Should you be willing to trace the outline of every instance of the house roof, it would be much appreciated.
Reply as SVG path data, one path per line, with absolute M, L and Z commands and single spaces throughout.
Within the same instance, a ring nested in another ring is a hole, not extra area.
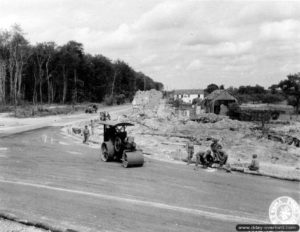
M 204 94 L 204 90 L 200 89 L 176 89 L 178 90 L 174 90 L 174 95 L 183 94 Z
M 225 90 L 216 90 L 214 91 L 205 98 L 205 100 L 209 101 L 224 100 L 233 100 L 237 101 L 237 99 L 227 91 Z

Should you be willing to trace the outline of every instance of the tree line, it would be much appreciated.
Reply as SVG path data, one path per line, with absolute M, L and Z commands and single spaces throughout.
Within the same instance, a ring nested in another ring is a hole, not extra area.
M 92 55 L 84 52 L 83 44 L 75 41 L 70 41 L 60 47 L 53 42 L 44 42 L 33 45 L 29 43 L 20 27 L 16 25 L 9 30 L 0 31 L 0 104 L 10 104 L 17 105 L 29 102 L 34 104 L 53 103 L 72 103 L 88 101 L 91 102 L 100 102 L 104 100 L 110 104 L 117 103 L 121 103 L 127 100 L 131 100 L 137 90 L 163 89 L 163 84 L 155 81 L 148 76 L 135 70 L 122 60 L 113 61 L 102 55 Z
M 297 112 L 299 112 L 300 104 L 300 72 L 293 74 L 288 74 L 286 79 L 280 81 L 279 83 L 271 85 L 267 90 L 262 86 L 257 85 L 253 86 L 241 86 L 237 88 L 233 87 L 226 88 L 228 91 L 236 97 L 242 103 L 246 103 L 250 102 L 257 103 L 276 103 L 284 101 L 287 101 L 288 104 L 294 106 Z M 218 89 L 225 89 L 224 85 L 219 86 L 213 83 L 209 85 L 205 88 L 206 95 Z

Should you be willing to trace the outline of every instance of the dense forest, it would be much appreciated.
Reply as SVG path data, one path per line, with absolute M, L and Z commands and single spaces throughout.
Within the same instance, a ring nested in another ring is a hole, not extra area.
M 75 41 L 70 41 L 62 46 L 58 46 L 53 42 L 45 42 L 34 45 L 29 43 L 20 27 L 15 24 L 10 31 L 0 31 L 0 104 L 4 104 L 19 105 L 25 102 L 34 104 L 53 103 L 72 103 L 88 101 L 91 102 L 100 102 L 104 100 L 108 103 L 121 103 L 127 100 L 131 100 L 137 90 L 147 90 L 152 89 L 163 90 L 163 84 L 155 81 L 141 72 L 136 71 L 122 60 L 113 61 L 102 55 L 91 55 L 85 52 L 82 44 Z

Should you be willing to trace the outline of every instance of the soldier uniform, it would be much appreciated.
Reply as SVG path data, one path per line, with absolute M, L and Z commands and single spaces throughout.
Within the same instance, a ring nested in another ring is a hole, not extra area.
M 197 153 L 196 154 L 196 159 L 195 170 L 198 169 L 198 165 L 201 164 L 202 164 L 204 168 L 205 167 L 211 166 L 211 165 L 213 162 L 213 156 L 211 155 L 211 151 L 210 150 L 204 151 L 206 152 L 202 151 L 201 151 Z
M 84 138 L 83 143 L 86 143 L 88 140 L 90 133 L 87 125 L 86 125 L 84 130 L 83 131 L 83 136 Z
M 258 171 L 259 169 L 259 161 L 257 159 L 257 155 L 255 154 L 254 153 L 253 158 L 251 164 L 248 166 L 249 170 L 254 171 Z
M 94 135 L 94 122 L 95 121 L 91 120 L 91 134 Z
M 218 143 L 218 139 L 214 139 L 212 144 L 210 145 L 212 146 L 210 146 L 214 156 L 214 162 L 219 163 L 222 167 L 222 165 L 226 164 L 228 157 L 228 156 L 224 150 L 222 150 L 222 145 Z
M 189 165 L 193 156 L 194 150 L 194 146 L 192 142 L 188 141 L 186 145 L 188 155 L 187 158 L 187 165 Z

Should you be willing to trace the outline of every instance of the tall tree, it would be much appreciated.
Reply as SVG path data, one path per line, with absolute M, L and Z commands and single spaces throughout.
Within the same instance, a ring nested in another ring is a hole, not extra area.
M 48 104 L 52 103 L 53 101 L 54 96 L 53 95 L 53 85 L 50 79 L 52 76 L 52 71 L 54 70 L 53 66 L 51 70 L 51 61 L 53 61 L 55 54 L 55 50 L 56 46 L 54 42 L 46 42 L 48 43 L 44 43 L 44 47 L 46 59 L 45 64 L 45 76 L 47 83 L 47 89 L 48 97 L 47 95 Z
M 212 83 L 211 85 L 210 83 L 204 91 L 208 94 L 212 93 L 214 91 L 219 89 L 218 85 Z
M 0 104 L 8 103 L 17 104 L 23 100 L 28 101 L 45 103 L 60 102 L 67 103 L 81 101 L 101 101 L 107 96 L 112 95 L 114 102 L 123 102 L 124 99 L 131 100 L 137 90 L 148 90 L 154 88 L 160 90 L 164 89 L 162 83 L 156 82 L 152 79 L 141 72 L 137 72 L 125 62 L 120 60 L 113 62 L 109 59 L 101 55 L 95 55 L 85 54 L 83 48 L 82 44 L 75 41 L 70 41 L 62 46 L 58 47 L 52 42 L 47 42 L 39 43 L 33 46 L 28 43 L 21 28 L 16 25 L 6 32 L 0 32 Z
M 14 25 L 10 36 L 9 51 L 9 63 L 10 85 L 10 96 L 12 103 L 17 104 L 21 98 L 21 93 L 22 79 L 23 75 L 22 74 L 24 66 L 29 56 L 28 53 L 28 41 L 24 38 L 24 34 L 22 30 L 18 25 Z
M 60 54 L 61 58 L 60 60 L 60 64 L 62 68 L 63 83 L 63 87 L 62 102 L 65 103 L 67 99 L 68 90 L 68 86 L 70 81 L 70 78 L 73 83 L 71 91 L 71 96 L 72 101 L 77 101 L 77 69 L 83 56 L 83 48 L 81 43 L 78 43 L 74 41 L 69 41 L 68 43 L 60 48 Z M 73 78 L 70 77 L 72 76 Z
M 7 32 L 0 32 L 0 104 L 5 104 L 6 102 L 6 84 L 7 72 L 9 53 L 9 33 Z

